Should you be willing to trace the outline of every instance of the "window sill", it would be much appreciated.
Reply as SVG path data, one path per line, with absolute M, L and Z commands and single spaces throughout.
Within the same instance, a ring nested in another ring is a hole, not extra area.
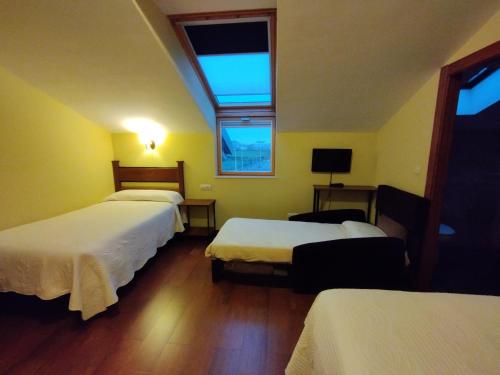
M 213 177 L 217 179 L 275 179 L 279 177 L 275 176 L 267 176 L 251 175 L 243 176 L 245 175 L 240 176 L 224 175 L 217 175 Z

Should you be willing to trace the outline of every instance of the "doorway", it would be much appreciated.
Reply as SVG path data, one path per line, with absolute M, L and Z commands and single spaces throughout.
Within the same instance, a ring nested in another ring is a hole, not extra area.
M 429 217 L 424 243 L 418 280 L 418 287 L 422 290 L 430 290 L 432 286 L 433 274 L 439 259 L 440 229 L 443 236 L 443 228 L 442 223 L 446 189 L 447 185 L 449 164 L 451 160 L 454 132 L 457 118 L 456 114 L 460 91 L 465 82 L 484 67 L 494 63 L 500 59 L 500 42 L 495 43 L 476 52 L 441 69 L 432 139 L 428 170 L 425 196 L 430 200 Z M 447 224 L 447 226 L 454 231 L 458 230 Z
M 448 164 L 448 171 L 444 189 L 440 224 L 438 232 L 438 254 L 432 282 L 432 291 L 500 295 L 500 207 L 500 58 L 463 75 L 452 134 L 452 141 Z

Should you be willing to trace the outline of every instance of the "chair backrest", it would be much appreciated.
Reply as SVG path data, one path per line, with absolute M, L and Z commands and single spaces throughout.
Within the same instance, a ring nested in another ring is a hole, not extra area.
M 362 288 L 403 289 L 407 284 L 405 262 L 405 244 L 402 239 L 390 237 L 374 237 L 368 238 L 343 239 L 305 244 L 293 248 L 292 271 L 292 282 L 295 290 L 301 292 L 317 292 L 331 288 Z

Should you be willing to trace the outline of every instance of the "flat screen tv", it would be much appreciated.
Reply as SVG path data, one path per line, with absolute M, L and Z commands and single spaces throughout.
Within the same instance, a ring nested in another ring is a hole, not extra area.
M 350 172 L 351 166 L 352 153 L 352 149 L 324 149 L 314 148 L 312 154 L 312 163 L 311 172 L 326 172 L 330 173 L 334 172 L 339 173 L 345 173 Z

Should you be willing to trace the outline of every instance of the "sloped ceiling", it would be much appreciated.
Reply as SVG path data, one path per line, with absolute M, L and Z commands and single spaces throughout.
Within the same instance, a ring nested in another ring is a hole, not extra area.
M 234 10 L 261 9 L 270 8 L 276 8 L 277 4 L 277 0 L 154 0 L 155 2 L 165 14 L 182 14 L 191 13 L 210 12 Z
M 320 1 L 278 0 L 277 107 L 278 119 L 277 123 L 281 131 L 328 130 L 361 131 L 378 129 L 424 84 L 467 39 L 500 8 L 500 0 L 448 0 L 430 1 L 396 0 L 363 1 L 359 0 L 324 0 Z
M 277 37 L 277 125 L 279 131 L 370 131 L 381 127 L 416 90 L 500 7 L 500 0 L 444 0 L 434 1 L 392 0 L 369 1 L 359 0 L 154 0 L 164 15 L 171 14 L 243 9 L 278 8 Z M 153 0 L 38 0 L 0 1 L 0 64 L 89 118 L 113 131 L 123 131 L 122 120 L 131 117 L 149 117 L 165 125 L 170 131 L 208 131 L 213 119 L 213 109 L 207 107 L 208 98 L 198 89 L 193 90 L 193 82 L 186 82 L 186 66 L 179 66 L 179 60 L 161 42 L 170 39 L 157 35 L 159 16 L 154 23 L 144 19 L 140 9 L 152 9 L 149 5 Z
M 205 103 L 211 107 L 206 111 L 203 99 L 195 101 L 172 58 L 162 46 L 158 38 L 153 34 L 133 0 L 55 0 L 49 1 L 23 0 L 19 1 L 0 1 L 0 64 L 15 74 L 59 100 L 83 115 L 112 131 L 126 131 L 122 124 L 128 118 L 148 118 L 161 124 L 171 131 L 209 131 L 210 114 L 213 110 L 205 96 Z

